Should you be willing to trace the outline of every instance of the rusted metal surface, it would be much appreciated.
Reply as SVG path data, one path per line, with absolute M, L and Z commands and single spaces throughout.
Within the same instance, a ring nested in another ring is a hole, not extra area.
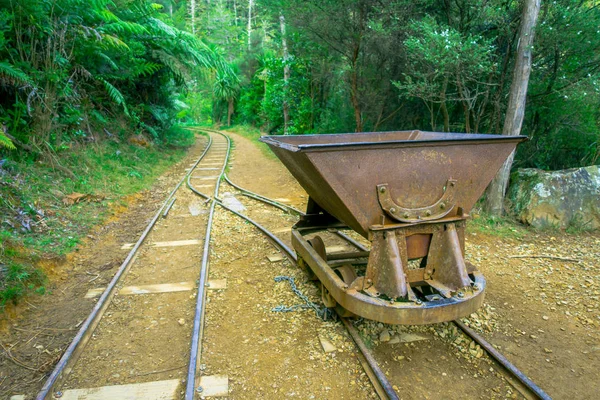
M 398 221 L 410 223 L 418 223 L 424 221 L 430 221 L 439 219 L 449 214 L 456 206 L 454 198 L 454 194 L 456 190 L 456 180 L 449 179 L 446 183 L 443 189 L 443 195 L 433 204 L 428 206 L 415 208 L 405 208 L 395 202 L 390 191 L 388 184 L 381 184 L 377 185 L 377 189 L 378 199 L 382 209 L 392 218 Z
M 465 291 L 461 297 L 457 294 L 451 297 L 435 301 L 424 301 L 420 295 L 418 301 L 392 301 L 379 297 L 372 297 L 362 291 L 362 281 L 364 277 L 358 277 L 352 285 L 347 285 L 315 250 L 302 235 L 299 231 L 294 229 L 292 233 L 292 240 L 293 246 L 302 262 L 306 264 L 317 277 L 340 306 L 356 315 L 366 318 L 392 324 L 408 324 L 412 325 L 436 323 L 444 321 L 450 321 L 475 312 L 483 302 L 485 288 L 486 284 L 483 275 L 477 271 L 472 272 L 473 279 L 479 290 L 473 290 Z
M 454 207 L 447 203 L 447 216 L 460 215 L 459 208 L 468 213 L 502 164 L 519 142 L 526 139 L 522 136 L 511 136 L 438 133 L 415 131 L 324 135 L 263 136 L 260 141 L 266 142 L 317 204 L 330 214 L 362 235 L 368 238 L 370 226 L 381 224 L 383 215 L 385 225 L 395 222 L 380 206 L 377 185 L 386 184 L 394 203 L 405 209 L 416 210 L 436 204 L 445 193 L 444 188 L 449 180 L 454 180 L 457 187 L 453 196 Z
M 551 399 L 548 395 L 512 364 L 489 343 L 459 320 L 453 321 L 468 335 L 478 342 L 487 352 L 503 366 L 510 375 L 507 376 L 509 382 L 527 399 Z M 356 316 L 337 304 L 336 310 L 364 356 L 367 362 L 361 362 L 373 384 L 375 389 L 381 398 L 396 398 L 392 388 L 384 373 L 377 367 L 377 363 L 352 325 L 345 317 Z M 429 246 L 430 236 L 418 233 L 407 237 L 408 258 L 419 258 L 423 255 L 411 256 L 411 246 L 416 246 L 415 254 L 422 254 L 421 248 Z M 345 285 L 343 289 L 347 290 L 351 283 L 355 281 L 358 277 L 354 268 L 346 263 L 335 267 L 336 274 L 340 276 Z M 363 252 L 367 252 L 368 248 L 340 231 L 331 228 L 330 232 L 337 235 Z M 423 281 L 425 268 L 407 270 L 407 279 L 410 283 Z M 312 274 L 310 267 L 284 244 L 277 240 L 278 246 L 292 259 L 303 265 Z M 459 229 L 458 234 L 463 254 L 464 252 L 464 229 Z M 465 262 L 468 274 L 472 274 L 477 270 L 470 264 Z M 249 220 L 270 237 L 274 238 L 271 233 L 253 221 Z M 515 377 L 524 387 L 517 386 L 511 376 Z M 246 220 L 245 216 L 230 210 Z M 408 244 L 410 239 L 414 240 L 416 244 Z M 457 228 L 465 228 L 459 222 Z M 356 265 L 358 260 L 351 261 Z M 480 282 L 476 278 L 476 285 Z M 335 261 L 328 264 L 333 265 Z

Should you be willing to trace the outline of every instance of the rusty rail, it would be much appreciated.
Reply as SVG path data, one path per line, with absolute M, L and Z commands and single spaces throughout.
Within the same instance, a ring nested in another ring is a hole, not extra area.
M 384 373 L 379 367 L 376 361 L 360 336 L 350 322 L 345 318 L 339 317 L 359 349 L 366 362 L 363 366 L 378 394 L 382 399 L 397 400 L 398 397 Z M 293 262 L 297 262 L 297 257 L 294 251 L 292 250 L 273 234 L 260 224 L 248 217 L 238 212 L 233 210 L 219 202 L 220 206 L 254 225 L 272 240 Z M 271 202 L 264 202 L 268 204 L 277 203 L 275 200 L 268 199 Z M 257 195 L 256 199 L 259 200 L 263 196 Z M 253 192 L 243 189 L 245 191 L 254 194 Z M 240 188 L 237 185 L 233 187 Z
M 494 359 L 505 369 L 505 371 L 518 380 L 523 385 L 512 385 L 524 396 L 529 399 L 551 400 L 551 397 L 540 388 L 506 358 L 481 336 L 472 329 L 459 320 L 455 320 L 454 322 L 466 335 L 470 337 L 476 342 Z
M 196 377 L 198 360 L 201 355 L 205 308 L 206 286 L 208 275 L 210 252 L 210 243 L 213 219 L 220 183 L 227 165 L 231 147 L 229 138 L 221 134 L 227 141 L 227 150 L 220 173 L 219 174 L 212 197 L 207 196 L 193 187 L 190 182 L 190 175 L 187 180 L 187 186 L 195 193 L 205 198 L 207 202 L 211 202 L 209 214 L 206 228 L 200 272 L 196 305 L 190 351 L 190 358 L 186 383 L 185 400 L 194 400 L 197 391 L 196 384 Z

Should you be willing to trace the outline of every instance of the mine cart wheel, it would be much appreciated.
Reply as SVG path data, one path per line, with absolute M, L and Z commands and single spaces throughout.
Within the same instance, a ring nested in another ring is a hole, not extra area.
M 326 250 L 324 242 L 320 236 L 316 236 L 312 239 L 308 240 L 308 242 L 323 260 L 326 262 L 327 260 Z
M 320 257 L 326 260 L 326 254 L 325 245 L 323 241 L 319 236 L 316 236 L 312 239 L 308 240 L 308 242 L 314 249 L 318 253 Z M 312 281 L 317 281 L 318 279 L 312 270 L 303 259 L 299 257 L 298 262 L 299 267 L 305 271 L 308 276 L 308 279 Z
M 347 264 L 340 267 L 334 271 L 339 275 L 346 285 L 350 286 L 355 280 L 357 276 L 355 269 L 351 265 Z M 343 318 L 351 318 L 356 317 L 356 315 L 342 307 L 339 303 L 335 307 L 335 308 L 338 315 Z

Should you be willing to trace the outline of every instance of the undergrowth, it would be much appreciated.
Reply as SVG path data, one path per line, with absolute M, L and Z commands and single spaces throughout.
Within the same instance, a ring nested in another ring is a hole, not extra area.
M 484 214 L 479 215 L 475 214 L 467 223 L 467 231 L 486 234 L 499 237 L 508 237 L 518 239 L 523 238 L 527 233 L 527 228 L 515 221 L 509 217 L 497 217 Z
M 160 146 L 149 143 L 142 145 L 125 142 L 120 143 L 109 141 L 70 150 L 59 154 L 62 166 L 71 171 L 73 175 L 26 155 L 9 154 L 0 164 L 0 309 L 10 302 L 14 303 L 23 295 L 31 291 L 45 292 L 43 272 L 35 267 L 36 260 L 59 258 L 73 250 L 94 225 L 101 223 L 111 214 L 111 207 L 125 205 L 124 198 L 147 188 L 170 166 L 186 155 L 184 147 L 193 143 L 193 135 L 182 128 L 173 132 L 172 140 Z M 69 196 L 86 195 L 74 204 L 68 204 Z

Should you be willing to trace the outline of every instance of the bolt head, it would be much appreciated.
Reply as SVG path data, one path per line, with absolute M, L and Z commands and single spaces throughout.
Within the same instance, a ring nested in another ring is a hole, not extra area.
M 458 296 L 459 298 L 463 298 L 464 297 L 464 293 L 462 292 L 458 292 Z
M 380 193 L 384 193 L 386 192 L 386 188 L 384 187 L 380 187 L 379 189 Z
M 441 210 L 445 209 L 446 206 L 445 203 L 441 202 L 443 203 L 440 203 L 439 207 L 441 208 L 439 209 L 443 209 Z
M 423 303 L 421 299 L 417 299 L 416 302 L 416 304 L 421 305 Z
M 199 393 L 203 392 L 203 388 L 202 386 L 198 386 L 196 389 L 197 392 Z
M 480 289 L 479 285 L 475 284 L 473 286 L 473 290 L 478 291 Z
M 372 282 L 372 280 L 370 279 L 368 279 L 366 280 L 367 284 L 371 284 Z
M 391 209 L 390 207 L 390 212 L 393 213 L 397 212 L 396 211 L 396 210 L 393 206 Z
M 429 210 L 427 210 L 425 214 L 427 215 L 425 216 L 431 216 L 431 211 Z

